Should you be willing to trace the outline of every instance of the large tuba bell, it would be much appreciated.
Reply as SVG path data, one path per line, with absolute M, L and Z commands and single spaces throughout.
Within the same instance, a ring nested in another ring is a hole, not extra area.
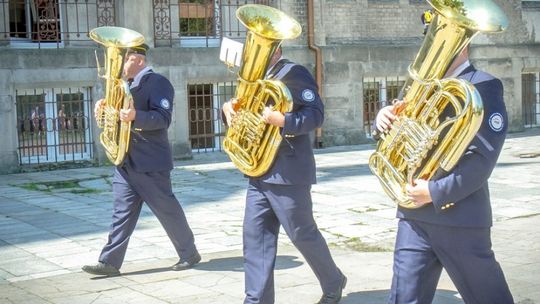
M 413 184 L 414 179 L 430 179 L 436 174 L 443 174 L 454 167 L 480 127 L 483 116 L 483 107 L 480 95 L 470 82 L 456 78 L 442 79 L 454 59 L 478 32 L 499 32 L 504 30 L 508 23 L 505 15 L 500 8 L 489 0 L 427 0 L 436 12 L 433 21 L 413 64 L 409 68 L 409 78 L 403 87 L 405 105 L 398 110 L 397 118 L 393 123 L 390 130 L 381 136 L 376 149 L 369 159 L 370 169 L 379 179 L 386 193 L 399 205 L 406 208 L 417 207 L 405 195 L 405 184 Z
M 272 164 L 282 139 L 278 127 L 266 124 L 262 118 L 262 113 L 270 98 L 274 101 L 272 109 L 283 113 L 292 110 L 292 97 L 288 89 L 281 81 L 273 80 L 263 80 L 266 71 L 272 56 L 282 40 L 296 38 L 301 32 L 301 27 L 298 22 L 277 9 L 263 5 L 250 4 L 241 6 L 235 13 L 239 20 L 248 30 L 245 42 L 239 74 L 238 83 L 235 96 L 238 101 L 236 110 L 237 114 L 227 132 L 223 145 L 231 160 L 240 171 L 249 176 L 259 176 L 265 173 Z
M 124 28 L 107 26 L 93 29 L 89 34 L 91 39 L 105 46 L 105 59 L 104 64 L 105 72 L 101 74 L 99 61 L 96 56 L 98 71 L 98 76 L 106 79 L 106 89 L 104 101 L 105 105 L 100 110 L 98 114 L 97 124 L 99 128 L 104 129 L 100 135 L 100 141 L 103 146 L 110 161 L 116 165 L 122 163 L 129 146 L 131 122 L 121 122 L 119 119 L 119 110 L 129 108 L 131 96 L 128 84 L 122 79 L 123 67 L 127 48 L 140 45 L 144 43 L 144 37 L 138 32 Z

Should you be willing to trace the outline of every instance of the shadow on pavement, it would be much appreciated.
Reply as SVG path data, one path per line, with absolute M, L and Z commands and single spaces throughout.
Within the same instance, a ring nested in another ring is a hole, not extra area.
M 212 259 L 208 261 L 204 261 L 194 266 L 193 269 L 205 271 L 224 271 L 243 272 L 243 257 L 230 257 L 228 258 L 222 258 Z M 293 268 L 301 266 L 303 262 L 299 260 L 297 256 L 281 255 L 276 258 L 275 270 L 277 270 Z M 163 267 L 127 272 L 123 272 L 120 276 L 128 276 L 141 275 L 173 271 L 170 266 Z M 97 280 L 111 278 L 106 276 L 96 276 L 91 278 L 91 280 Z
M 359 303 L 380 304 L 385 304 L 388 302 L 389 290 L 387 289 L 385 290 L 373 290 L 357 292 L 354 292 L 344 295 L 340 303 L 343 304 L 355 304 Z M 433 304 L 463 304 L 464 302 L 456 296 L 457 292 L 455 291 L 437 289 L 433 302 Z
M 208 261 L 197 264 L 194 268 L 198 270 L 215 271 L 228 271 L 243 272 L 243 257 L 239 256 L 240 257 L 236 257 L 222 258 L 212 259 Z M 283 269 L 287 269 L 301 266 L 304 263 L 295 256 L 285 255 L 278 255 L 276 259 L 276 263 L 275 268 L 277 270 Z
M 120 276 L 127 276 L 140 275 L 158 273 L 170 271 L 173 271 L 170 266 L 166 267 L 162 267 L 149 269 L 135 271 L 127 272 L 122 272 Z M 109 278 L 111 278 L 107 276 L 96 276 L 91 278 L 91 280 L 97 280 Z

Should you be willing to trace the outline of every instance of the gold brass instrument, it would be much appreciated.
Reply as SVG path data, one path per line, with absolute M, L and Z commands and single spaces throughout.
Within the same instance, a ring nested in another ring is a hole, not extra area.
M 271 109 L 283 113 L 292 110 L 292 97 L 286 86 L 280 81 L 263 79 L 272 56 L 283 40 L 296 38 L 301 32 L 301 27 L 298 22 L 277 9 L 263 5 L 249 4 L 240 7 L 236 12 L 236 16 L 239 20 L 248 30 L 244 46 L 236 91 L 235 95 L 238 102 L 235 109 L 237 113 L 228 129 L 223 145 L 231 160 L 240 171 L 249 176 L 259 176 L 265 173 L 272 164 L 282 139 L 278 127 L 266 124 L 262 118 L 262 113 L 270 98 L 275 102 Z
M 91 39 L 101 44 L 106 48 L 104 66 L 105 72 L 101 74 L 99 61 L 96 53 L 96 58 L 98 70 L 98 76 L 106 79 L 106 89 L 104 101 L 104 105 L 97 114 L 97 126 L 103 130 L 100 135 L 100 141 L 103 146 L 110 161 L 116 165 L 122 163 L 129 146 L 131 122 L 121 122 L 119 118 L 119 111 L 122 109 L 128 109 L 131 98 L 132 99 L 127 82 L 122 79 L 123 67 L 127 48 L 140 45 L 144 43 L 144 38 L 140 33 L 126 28 L 105 26 L 93 29 L 89 34 Z
M 409 68 L 409 77 L 403 88 L 405 104 L 397 112 L 397 118 L 388 131 L 381 136 L 375 152 L 370 156 L 369 165 L 371 170 L 379 179 L 386 193 L 399 205 L 406 208 L 416 208 L 415 204 L 406 197 L 405 184 L 413 184 L 414 179 L 430 179 L 441 170 L 448 172 L 454 167 L 480 127 L 483 117 L 483 107 L 480 95 L 470 82 L 455 78 L 442 79 L 454 59 L 478 32 L 502 32 L 507 26 L 508 22 L 504 13 L 496 4 L 489 0 L 427 0 L 436 12 L 428 32 L 414 62 Z M 451 116 L 442 118 L 443 113 Z

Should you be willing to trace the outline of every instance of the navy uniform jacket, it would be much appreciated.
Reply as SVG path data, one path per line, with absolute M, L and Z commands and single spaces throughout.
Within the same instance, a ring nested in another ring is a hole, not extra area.
M 315 162 L 309 133 L 322 125 L 324 118 L 324 107 L 318 92 L 317 84 L 307 69 L 301 65 L 295 64 L 285 59 L 281 59 L 272 69 L 269 74 L 269 78 L 281 80 L 290 91 L 294 102 L 292 111 L 285 113 L 285 124 L 281 131 L 282 141 L 273 164 L 267 173 L 257 178 L 267 183 L 277 184 L 304 185 L 316 183 L 316 173 Z
M 503 87 L 501 81 L 484 72 L 478 71 L 471 65 L 464 70 L 458 77 L 471 81 L 481 95 L 484 108 L 484 117 L 480 128 L 454 169 L 442 178 L 429 181 L 429 189 L 434 203 L 417 209 L 398 208 L 398 218 L 413 219 L 430 223 L 452 226 L 469 227 L 490 227 L 492 223 L 492 215 L 488 185 L 488 179 L 491 174 L 501 150 L 506 136 L 508 123 L 506 110 L 503 98 Z
M 141 78 L 139 85 L 130 89 L 134 102 L 134 106 L 136 110 L 136 115 L 135 119 L 132 123 L 132 129 L 129 147 L 126 159 L 134 170 L 138 172 L 150 172 L 167 171 L 173 168 L 172 154 L 167 132 L 171 119 L 173 106 L 174 90 L 168 79 L 161 75 L 150 71 Z

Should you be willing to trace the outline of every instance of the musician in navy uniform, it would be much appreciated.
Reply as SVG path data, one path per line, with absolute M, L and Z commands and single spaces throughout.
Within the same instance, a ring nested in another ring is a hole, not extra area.
M 492 214 L 488 184 L 488 179 L 495 166 L 507 133 L 508 121 L 503 96 L 503 87 L 500 80 L 484 72 L 475 69 L 468 60 L 468 46 L 454 60 L 444 77 L 456 77 L 470 81 L 480 93 L 484 108 L 484 118 L 479 130 L 455 167 L 449 172 L 431 180 L 415 180 L 415 185 L 406 185 L 406 191 L 410 200 L 421 208 L 409 209 L 398 207 L 397 214 L 399 220 L 394 255 L 393 278 L 389 303 L 431 303 L 433 298 L 443 266 L 458 290 L 465 303 L 502 304 L 513 303 L 513 299 L 501 268 L 496 260 L 492 249 L 490 231 L 492 224 Z M 382 108 L 376 119 L 376 126 L 379 131 L 387 130 L 395 117 L 395 105 Z
M 100 254 L 97 265 L 86 265 L 82 269 L 90 274 L 111 276 L 120 274 L 119 270 L 123 262 L 130 237 L 133 232 L 144 201 L 161 223 L 180 258 L 179 262 L 172 266 L 172 270 L 181 270 L 189 268 L 202 260 L 194 243 L 194 236 L 189 226 L 182 208 L 172 191 L 170 172 L 173 167 L 172 155 L 167 133 L 172 117 L 174 90 L 168 79 L 154 72 L 146 64 L 147 44 L 129 48 L 125 58 L 124 77 L 128 81 L 133 99 L 129 109 L 121 110 L 119 115 L 121 121 L 132 121 L 129 148 L 124 162 L 115 168 L 113 180 L 113 216 L 107 243 Z M 95 113 L 105 103 L 101 100 L 95 104 Z
M 293 98 L 293 108 L 291 112 L 284 113 L 272 111 L 267 107 L 263 113 L 263 119 L 269 124 L 281 127 L 281 134 L 283 138 L 272 167 L 262 176 L 249 178 L 243 227 L 245 290 L 246 295 L 244 303 L 274 303 L 274 278 L 273 274 L 276 257 L 278 235 L 281 224 L 294 245 L 302 254 L 318 278 L 324 295 L 318 303 L 338 303 L 346 283 L 346 278 L 337 267 L 332 258 L 329 249 L 314 220 L 312 210 L 311 187 L 316 181 L 314 156 L 309 133 L 322 125 L 324 116 L 323 104 L 317 92 L 316 82 L 306 68 L 281 57 L 281 50 L 279 46 L 270 61 L 266 78 L 280 80 L 288 87 Z M 228 123 L 234 119 L 233 100 L 224 104 L 223 111 Z

